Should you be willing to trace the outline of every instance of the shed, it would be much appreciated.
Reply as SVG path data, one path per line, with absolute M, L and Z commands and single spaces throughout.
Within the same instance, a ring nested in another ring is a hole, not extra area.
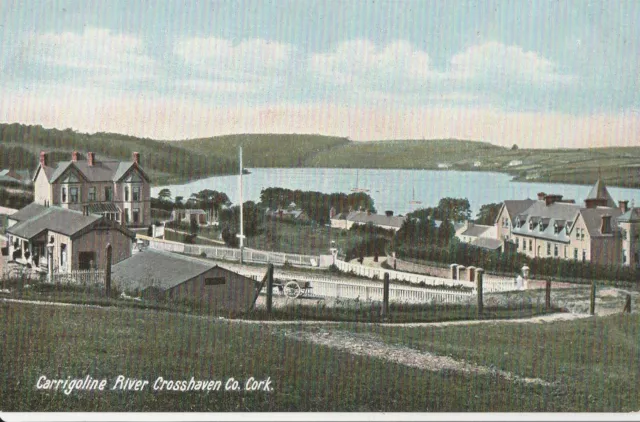
M 256 281 L 207 261 L 169 252 L 149 249 L 136 253 L 112 267 L 112 281 L 126 291 L 137 291 L 147 298 L 157 297 L 166 299 L 179 301 L 183 300 L 213 309 L 221 309 L 239 312 L 247 311 L 254 299 L 256 287 Z

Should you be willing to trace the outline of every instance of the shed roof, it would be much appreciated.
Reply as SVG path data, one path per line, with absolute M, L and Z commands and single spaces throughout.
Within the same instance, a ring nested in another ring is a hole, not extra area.
M 47 230 L 69 236 L 72 236 L 104 217 L 93 214 L 87 216 L 80 212 L 57 207 L 42 207 L 41 212 L 8 228 L 6 232 L 25 239 L 31 239 L 36 236 Z

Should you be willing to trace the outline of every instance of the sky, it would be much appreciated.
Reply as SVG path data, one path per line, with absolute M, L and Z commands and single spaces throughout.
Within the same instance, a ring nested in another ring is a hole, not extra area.
M 0 122 L 16 122 L 89 132 L 114 132 L 159 139 L 175 140 L 235 133 L 313 133 L 342 136 L 357 140 L 457 138 L 534 148 L 624 146 L 640 146 L 640 2 L 516 0 L 480 1 L 379 0 L 173 1 L 54 1 L 2 0 L 0 8 Z

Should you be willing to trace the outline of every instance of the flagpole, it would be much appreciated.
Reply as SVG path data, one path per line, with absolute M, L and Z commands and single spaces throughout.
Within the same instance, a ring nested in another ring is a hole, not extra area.
M 240 256 L 240 263 L 244 262 L 243 261 L 243 257 L 244 239 L 245 237 L 243 233 L 243 171 L 242 148 L 240 145 L 239 150 L 239 185 L 240 219 L 240 234 L 236 236 L 239 238 Z

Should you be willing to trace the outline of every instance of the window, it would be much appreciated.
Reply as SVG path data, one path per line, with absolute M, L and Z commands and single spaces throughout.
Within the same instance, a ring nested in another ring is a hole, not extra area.
M 624 248 L 622 251 L 622 260 L 623 264 L 626 264 L 627 260 L 626 251 Z
M 136 223 L 140 222 L 139 217 L 140 211 L 138 208 L 134 208 L 133 211 L 132 215 L 133 217 L 133 222 Z
M 556 234 L 557 235 L 559 231 L 559 228 L 557 224 L 554 224 L 554 234 Z
M 90 187 L 88 190 L 88 201 L 96 201 L 96 188 L 94 187 Z
M 113 199 L 113 191 L 112 187 L 105 187 L 105 201 L 112 201 Z
M 564 246 L 564 258 L 567 258 L 568 254 L 567 256 L 567 248 L 568 250 L 567 246 Z
M 125 186 L 125 201 L 129 201 L 129 187 L 127 186 Z
M 585 262 L 586 260 L 586 251 L 584 248 L 582 251 L 582 261 Z
M 78 187 L 71 187 L 69 190 L 70 203 L 78 203 L 79 201 L 79 196 Z
M 585 229 L 580 229 L 581 236 L 581 240 L 584 240 L 585 235 L 584 230 Z
M 531 219 L 529 222 L 529 230 L 533 230 L 533 222 Z
M 550 256 L 551 254 L 551 244 L 549 241 L 547 244 L 547 255 Z
M 559 253 L 558 246 L 557 244 L 554 244 L 554 256 L 557 257 L 558 257 Z
M 578 239 L 579 241 L 580 237 L 580 230 L 578 227 L 576 230 L 576 239 Z
M 125 223 L 129 223 L 130 218 L 129 213 L 129 209 L 125 209 Z
M 574 260 L 577 260 L 578 258 L 578 248 L 574 248 Z
M 88 252 L 79 252 L 78 263 L 79 261 L 79 270 L 87 270 L 94 269 L 96 265 L 96 254 L 93 250 Z
M 205 278 L 205 286 L 223 285 L 226 284 L 226 279 L 223 277 L 213 277 L 211 278 Z
M 532 239 L 529 239 L 529 251 L 532 251 Z
M 132 200 L 135 201 L 140 201 L 140 186 L 134 186 L 132 189 Z
M 544 231 L 544 226 L 542 222 L 540 222 L 539 225 L 539 231 L 542 232 Z
M 516 237 L 516 249 L 519 249 L 520 247 L 520 239 Z
M 66 203 L 67 201 L 67 189 L 66 187 L 62 187 L 62 191 L 61 198 L 62 203 Z
M 115 220 L 118 222 L 122 221 L 121 220 L 120 213 L 116 213 L 115 216 Z

